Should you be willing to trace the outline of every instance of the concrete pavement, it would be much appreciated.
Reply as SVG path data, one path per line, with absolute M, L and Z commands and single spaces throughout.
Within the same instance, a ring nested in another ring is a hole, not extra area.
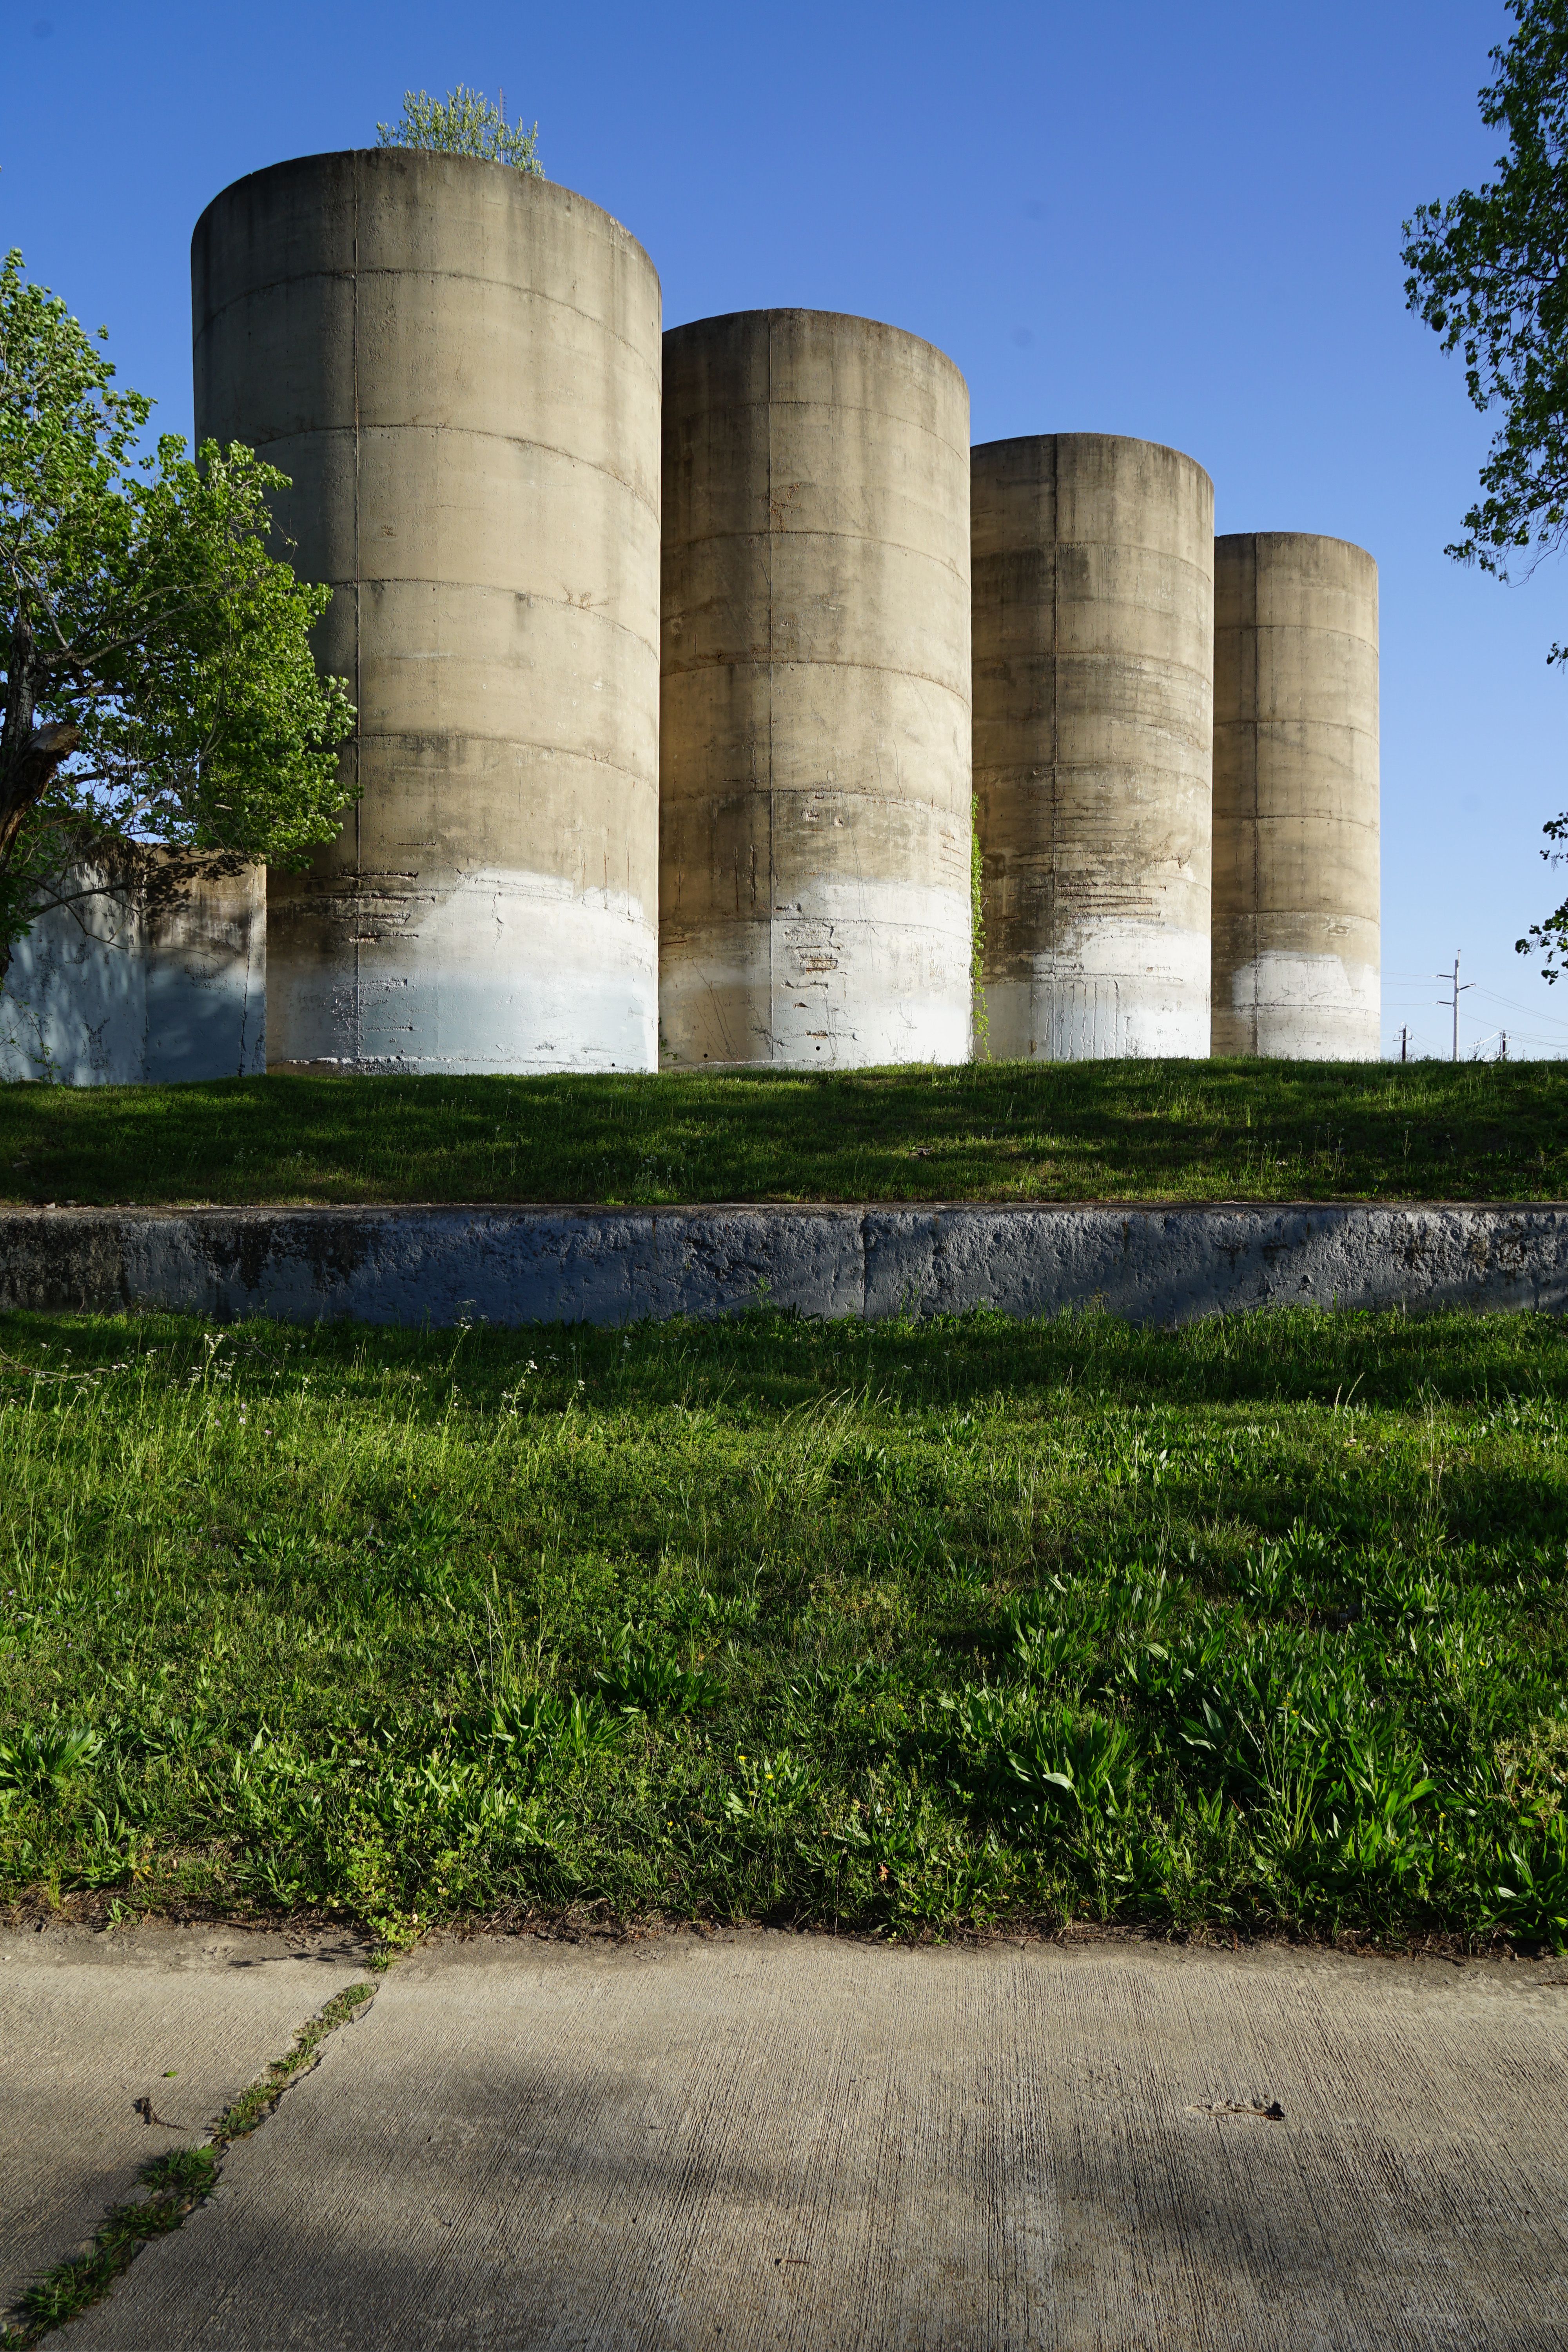
M 259 2131 L 230 2148 L 215 2198 L 140 2255 L 109 2298 L 62 2333 L 72 2352 L 145 2347 L 1072 2347 L 1558 2346 L 1568 2341 L 1568 1964 L 1373 1961 L 1269 1948 L 1243 1953 L 1119 1943 L 913 1951 L 745 1931 L 575 1946 L 514 1937 L 432 1945 L 399 1965 Z M 152 2015 L 167 1960 L 78 1972 L 74 2036 L 46 2003 L 47 2046 L 66 2092 L 135 2016 L 117 1997 L 143 1981 Z M 306 1969 L 184 1970 L 216 2004 L 241 1980 L 300 1987 L 293 2027 L 341 1986 L 335 1960 Z M 4 2137 L 12 2179 L 45 2118 L 8 2102 Z M 54 2244 L 76 2231 L 89 2192 L 62 2181 Z M 164 2052 L 144 2031 L 121 2093 Z M 40 2072 L 13 1998 L 13 2048 Z
M 228 2103 L 289 2050 L 297 2028 L 342 1990 L 366 1978 L 364 1948 L 349 1935 L 265 1934 L 228 1928 L 97 1934 L 82 1928 L 53 1927 L 42 1931 L 0 1934 L 0 2314 L 13 2304 L 30 2276 L 71 2254 L 95 2230 L 108 2207 L 137 2194 L 137 2170 L 155 2157 L 199 2142 Z M 154 2122 L 138 2108 L 149 2101 Z

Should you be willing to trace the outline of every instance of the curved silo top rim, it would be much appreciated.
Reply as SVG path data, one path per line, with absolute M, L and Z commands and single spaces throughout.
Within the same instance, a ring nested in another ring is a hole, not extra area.
M 1295 530 L 1257 530 L 1216 534 L 1215 547 L 1268 541 L 1281 544 L 1292 544 L 1342 548 L 1364 558 L 1375 567 L 1378 559 L 1363 544 L 1336 534 Z
M 967 380 L 954 360 L 928 339 L 892 322 L 861 315 L 799 306 L 773 306 L 707 316 L 681 322 L 664 331 L 664 341 L 704 328 L 732 325 L 750 320 L 809 320 L 870 329 L 894 336 L 926 352 L 952 373 L 968 394 Z
M 1095 431 L 1065 430 L 1058 432 L 1019 435 L 972 445 L 972 460 L 996 452 L 1026 447 L 1048 441 L 1090 442 L 1152 451 L 1174 457 L 1194 469 L 1213 488 L 1212 478 L 1200 461 L 1175 446 L 1143 436 Z
M 400 145 L 322 152 L 281 159 L 242 176 L 220 189 L 203 209 L 192 232 L 193 249 L 210 214 L 241 190 L 279 173 L 344 162 L 380 163 L 384 159 L 414 155 L 451 167 L 462 167 L 487 173 L 502 173 L 529 188 L 532 201 L 565 200 L 598 215 L 638 253 L 658 282 L 658 272 L 640 239 L 605 208 L 566 184 L 489 158 L 459 155 L 440 150 Z

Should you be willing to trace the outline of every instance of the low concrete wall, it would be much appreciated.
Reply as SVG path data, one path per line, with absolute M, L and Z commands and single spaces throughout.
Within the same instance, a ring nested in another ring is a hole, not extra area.
M 1568 1206 L 1227 1205 L 1134 1208 L 1080 1206 L 716 1206 L 662 1210 L 491 1207 L 151 1211 L 28 1210 L 0 1212 L 0 1307 L 172 1308 L 226 1319 L 258 1312 L 294 1321 L 342 1317 L 390 1325 L 578 1321 L 608 1326 L 681 1315 L 710 1318 L 766 1302 L 815 1316 L 882 1318 L 907 1309 L 922 1316 L 986 1306 L 1019 1318 L 1096 1307 L 1142 1324 L 1173 1325 L 1215 1313 L 1302 1303 L 1362 1307 L 1568 1310 Z

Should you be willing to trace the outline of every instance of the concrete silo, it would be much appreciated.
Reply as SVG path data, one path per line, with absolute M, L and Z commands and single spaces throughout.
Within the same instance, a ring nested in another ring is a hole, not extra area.
M 1161 445 L 1114 436 L 1062 433 L 981 445 L 973 456 L 974 776 L 984 871 L 984 986 L 992 1055 L 1064 1059 L 1207 1055 L 1209 1048 L 1210 853 L 1213 660 L 1213 488 L 1193 459 Z
M 1214 1054 L 1347 1060 L 1375 1058 L 1380 1051 L 1378 599 L 1376 562 L 1364 550 L 1336 539 L 1294 533 L 1227 534 L 1215 542 Z
M 648 257 L 618 223 L 570 190 L 483 160 L 389 148 L 289 161 L 234 184 L 204 212 L 193 239 L 197 435 L 247 442 L 293 478 L 277 510 L 300 572 L 336 591 L 318 643 L 323 666 L 347 677 L 360 719 L 351 756 L 362 794 L 337 840 L 304 876 L 270 878 L 268 1056 L 271 1067 L 402 1071 L 648 1068 L 656 1059 L 659 286 Z
M 860 318 L 784 309 L 716 317 L 665 335 L 660 900 L 660 1044 L 667 1063 L 835 1066 L 964 1059 L 969 1045 L 971 907 L 968 392 L 946 357 L 910 334 Z

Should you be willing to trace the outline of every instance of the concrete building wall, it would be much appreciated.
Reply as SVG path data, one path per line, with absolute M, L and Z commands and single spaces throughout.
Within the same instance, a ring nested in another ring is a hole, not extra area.
M 318 646 L 323 667 L 348 677 L 360 721 L 349 756 L 362 797 L 309 874 L 271 881 L 269 1046 L 273 1067 L 421 1071 L 654 1067 L 657 974 L 660 294 L 649 257 L 620 225 L 569 189 L 476 159 L 392 149 L 309 157 L 253 174 L 225 191 L 204 213 L 192 242 L 197 433 L 247 441 L 293 478 L 276 512 L 300 572 L 335 589 Z
M 247 866 L 237 873 L 196 876 L 168 898 L 155 893 L 144 906 L 142 921 L 146 1027 L 145 1076 L 152 1083 L 264 1074 L 267 1066 L 268 875 L 261 866 Z
M 103 868 L 83 866 L 67 880 L 91 892 L 43 916 L 16 946 L 0 996 L 0 1080 L 39 1079 L 71 1085 L 121 1084 L 258 1076 L 266 1067 L 266 875 L 259 866 L 199 876 L 169 896 L 132 886 L 110 887 Z
M 1206 472 L 1178 451 L 1124 436 L 1064 433 L 984 444 L 973 452 L 974 784 L 984 868 L 984 985 L 992 1055 L 1061 1059 L 1206 1055 L 1209 1050 L 1213 614 L 1213 488 Z
M 1377 565 L 1364 550 L 1339 540 L 1294 532 L 1224 535 L 1215 543 L 1214 1054 L 1351 1060 L 1376 1058 L 1381 1047 L 1378 628 Z
M 910 334 L 858 318 L 800 310 L 761 310 L 699 321 L 666 335 L 660 885 L 662 1059 L 677 1065 L 768 1062 L 817 1067 L 964 1059 L 969 1049 L 971 900 L 968 390 L 952 361 Z

